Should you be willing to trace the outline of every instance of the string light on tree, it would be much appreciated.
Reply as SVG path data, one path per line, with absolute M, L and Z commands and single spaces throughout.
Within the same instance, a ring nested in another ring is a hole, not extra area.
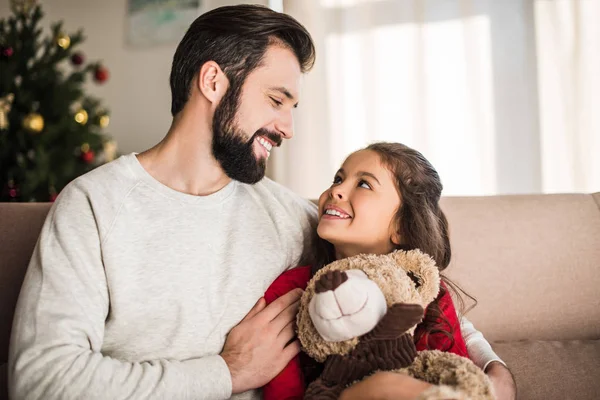
M 71 39 L 68 35 L 64 33 L 61 33 L 57 36 L 56 41 L 57 45 L 63 49 L 66 50 L 68 49 L 71 43 Z
M 11 109 L 14 98 L 14 93 L 10 93 L 5 96 L 0 98 L 0 130 L 4 130 L 8 129 L 9 125 L 8 115 Z
M 102 128 L 104 129 L 107 128 L 110 122 L 110 119 L 108 115 L 106 114 L 102 115 L 101 115 L 98 120 L 98 125 Z
M 75 114 L 74 118 L 76 122 L 82 125 L 85 125 L 88 121 L 88 114 L 86 110 L 85 109 L 81 109 Z
M 36 112 L 32 112 L 25 117 L 22 122 L 22 126 L 29 132 L 33 134 L 37 134 L 43 131 L 44 125 L 44 120 L 42 116 Z

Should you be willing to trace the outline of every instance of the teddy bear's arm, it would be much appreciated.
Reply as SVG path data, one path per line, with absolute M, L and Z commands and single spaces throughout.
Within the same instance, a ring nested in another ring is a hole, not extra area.
M 362 337 L 360 341 L 378 340 L 393 339 L 397 338 L 419 323 L 423 319 L 424 309 L 418 304 L 395 303 L 389 308 L 384 316 L 374 329 Z

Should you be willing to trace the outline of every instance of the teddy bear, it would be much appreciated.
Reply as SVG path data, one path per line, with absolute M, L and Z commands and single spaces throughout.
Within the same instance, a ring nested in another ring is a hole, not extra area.
M 337 399 L 345 388 L 378 371 L 391 371 L 409 375 L 433 384 L 417 399 L 495 399 L 491 384 L 485 374 L 467 358 L 436 350 L 416 351 L 413 335 L 417 324 L 423 319 L 425 307 L 437 297 L 440 286 L 440 277 L 434 259 L 419 250 L 398 250 L 386 255 L 363 254 L 335 261 L 318 271 L 310 281 L 301 299 L 297 322 L 298 337 L 304 352 L 324 366 L 320 376 L 308 386 L 305 399 Z

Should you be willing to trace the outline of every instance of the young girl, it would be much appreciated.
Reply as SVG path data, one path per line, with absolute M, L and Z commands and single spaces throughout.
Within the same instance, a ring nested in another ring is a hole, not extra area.
M 440 272 L 444 271 L 450 262 L 451 254 L 447 220 L 439 205 L 442 187 L 438 174 L 432 166 L 419 152 L 399 143 L 375 143 L 350 155 L 335 175 L 332 185 L 319 197 L 317 233 L 320 239 L 317 265 L 296 268 L 285 273 L 274 282 L 265 294 L 266 301 L 270 302 L 296 287 L 305 288 L 312 274 L 321 267 L 335 260 L 363 253 L 386 254 L 397 249 L 409 250 L 417 248 L 428 254 L 435 260 Z M 467 351 L 454 305 L 447 288 L 447 279 L 443 276 L 439 295 L 427 308 L 424 318 L 415 331 L 415 342 L 417 350 L 434 349 L 451 352 L 468 357 Z M 264 387 L 263 393 L 265 400 L 302 398 L 307 383 L 302 373 L 301 363 L 311 362 L 297 356 L 276 378 Z

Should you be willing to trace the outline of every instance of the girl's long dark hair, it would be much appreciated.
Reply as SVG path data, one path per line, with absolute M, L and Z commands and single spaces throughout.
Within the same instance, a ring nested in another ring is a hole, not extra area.
M 415 343 L 425 336 L 427 343 L 431 335 L 442 334 L 448 336 L 453 346 L 453 332 L 452 327 L 443 315 L 439 306 L 439 300 L 446 294 L 447 290 L 451 290 L 458 304 L 457 311 L 462 315 L 465 311 L 465 305 L 460 292 L 476 303 L 475 299 L 452 282 L 442 273 L 450 264 L 451 254 L 448 221 L 439 204 L 443 187 L 437 171 L 421 153 L 400 143 L 377 142 L 365 148 L 378 154 L 383 165 L 390 169 L 395 178 L 401 200 L 401 204 L 394 218 L 395 227 L 400 235 L 403 244 L 397 248 L 405 250 L 419 249 L 428 254 L 435 260 L 443 282 L 438 297 L 428 306 L 424 319 L 415 332 Z M 314 265 L 314 272 L 335 259 L 333 244 L 317 237 L 316 259 Z

